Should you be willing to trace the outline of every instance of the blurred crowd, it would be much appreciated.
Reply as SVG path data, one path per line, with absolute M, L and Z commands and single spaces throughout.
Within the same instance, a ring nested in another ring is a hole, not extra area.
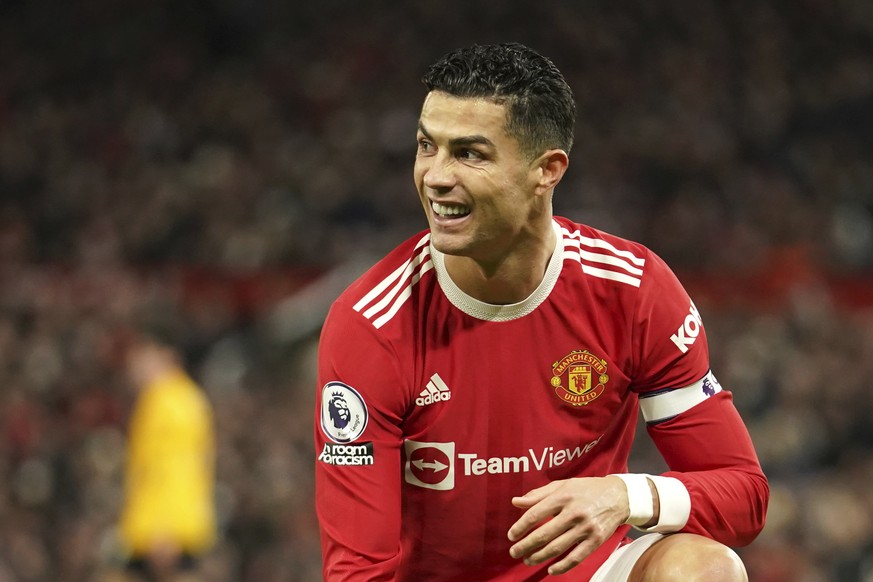
M 127 420 L 132 400 L 117 354 L 118 331 L 143 320 L 162 322 L 216 408 L 220 541 L 201 566 L 205 581 L 319 581 L 318 531 L 312 508 L 312 433 L 315 343 L 325 303 L 345 277 L 425 225 L 411 179 L 415 121 L 424 91 L 419 80 L 427 63 L 462 43 L 520 40 L 553 58 L 578 96 L 579 119 L 569 174 L 556 193 L 556 212 L 644 243 L 664 257 L 687 283 L 707 324 L 714 370 L 746 417 L 773 491 L 768 527 L 744 555 L 754 582 L 873 581 L 873 400 L 868 391 L 873 368 L 873 4 L 867 0 L 599 2 L 496 3 L 479 0 L 430 3 L 197 0 L 193 2 L 4 0 L 0 5 L 0 558 L 0 581 L 99 581 L 120 564 L 116 533 Z M 656 470 L 659 460 L 642 444 L 631 469 Z M 307 294 L 311 282 L 331 282 Z

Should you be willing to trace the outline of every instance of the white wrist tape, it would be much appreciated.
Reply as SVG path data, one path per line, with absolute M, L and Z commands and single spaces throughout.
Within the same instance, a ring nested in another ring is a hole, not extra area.
M 647 532 L 659 532 L 666 533 L 678 531 L 685 527 L 690 516 L 691 506 L 690 494 L 682 481 L 675 478 L 656 475 L 647 476 L 653 482 L 658 493 L 660 504 L 660 511 L 659 520 L 657 524 L 648 528 L 636 528 L 642 531 Z
M 612 474 L 620 478 L 625 484 L 627 489 L 629 506 L 629 516 L 625 523 L 631 525 L 640 526 L 650 521 L 654 514 L 654 501 L 646 474 Z

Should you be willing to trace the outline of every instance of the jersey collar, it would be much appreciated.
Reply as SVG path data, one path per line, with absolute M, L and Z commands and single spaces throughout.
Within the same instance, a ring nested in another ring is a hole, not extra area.
M 563 237 L 560 226 L 554 219 L 552 222 L 556 243 L 542 281 L 536 289 L 525 299 L 517 303 L 506 305 L 496 305 L 483 302 L 476 299 L 463 292 L 454 282 L 449 275 L 445 266 L 445 255 L 430 245 L 430 252 L 438 282 L 445 295 L 454 306 L 468 315 L 481 320 L 498 322 L 518 319 L 532 312 L 547 299 L 558 279 L 563 265 Z

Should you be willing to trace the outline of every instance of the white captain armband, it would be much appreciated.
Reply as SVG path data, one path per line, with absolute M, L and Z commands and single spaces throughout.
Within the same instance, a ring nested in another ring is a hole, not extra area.
M 712 396 L 722 391 L 722 387 L 710 370 L 704 377 L 687 387 L 647 394 L 640 394 L 639 399 L 640 408 L 646 423 L 655 423 L 670 419 L 688 410 Z

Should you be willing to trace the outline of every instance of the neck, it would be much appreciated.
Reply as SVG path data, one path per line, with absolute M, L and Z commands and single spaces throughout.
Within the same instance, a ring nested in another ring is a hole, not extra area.
M 454 282 L 463 292 L 480 301 L 495 305 L 506 305 L 520 302 L 527 298 L 535 291 L 542 281 L 556 244 L 554 232 L 550 221 L 548 228 L 517 247 L 495 258 L 487 260 L 476 259 L 471 257 L 447 255 L 445 259 L 446 270 Z

